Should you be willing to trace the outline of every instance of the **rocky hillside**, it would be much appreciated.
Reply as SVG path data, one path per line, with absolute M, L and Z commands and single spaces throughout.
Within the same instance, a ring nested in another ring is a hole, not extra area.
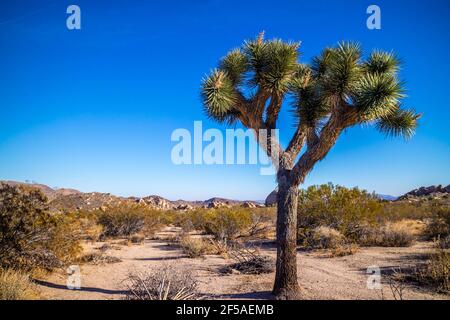
M 0 183 L 5 183 L 11 185 L 24 185 L 39 189 L 46 195 L 49 200 L 49 205 L 52 210 L 58 211 L 93 210 L 111 206 L 138 203 L 153 208 L 161 210 L 190 210 L 196 208 L 214 208 L 238 206 L 249 207 L 258 207 L 262 205 L 254 201 L 239 201 L 221 198 L 213 198 L 203 201 L 190 201 L 180 200 L 172 201 L 156 195 L 148 196 L 142 198 L 136 197 L 121 197 L 106 193 L 92 192 L 88 193 L 84 193 L 77 190 L 61 188 L 55 189 L 42 184 L 30 183 L 25 183 L 13 181 L 0 181 Z
M 445 186 L 440 185 L 436 186 L 423 187 L 413 190 L 398 198 L 398 201 L 406 200 L 413 201 L 418 201 L 422 199 L 434 199 L 439 200 L 444 198 L 448 198 L 450 195 L 450 185 Z

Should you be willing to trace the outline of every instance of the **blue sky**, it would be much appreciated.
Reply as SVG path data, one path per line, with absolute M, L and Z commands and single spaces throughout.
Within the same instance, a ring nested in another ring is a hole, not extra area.
M 387 139 L 371 127 L 354 128 L 344 133 L 326 159 L 317 165 L 306 181 L 306 185 L 332 182 L 348 186 L 356 186 L 380 193 L 398 195 L 422 185 L 450 184 L 449 81 L 450 68 L 448 32 L 450 28 L 450 4 L 447 0 L 411 1 L 318 0 L 312 1 L 231 1 L 211 0 L 187 1 L 79 0 L 17 1 L 0 2 L 0 179 L 32 180 L 52 186 L 77 188 L 83 191 L 99 191 L 122 195 L 158 194 L 173 199 L 204 199 L 215 196 L 243 199 L 263 199 L 275 186 L 274 176 L 260 176 L 258 166 L 174 166 L 170 157 L 173 144 L 170 139 L 173 130 L 179 128 L 192 129 L 194 120 L 202 120 L 205 128 L 226 128 L 208 121 L 204 116 L 199 96 L 200 81 L 227 51 L 265 30 L 267 37 L 301 41 L 302 62 L 307 62 L 324 48 L 343 40 L 360 41 L 367 52 L 376 48 L 396 51 L 403 60 L 402 79 L 406 82 L 408 98 L 403 102 L 424 115 L 416 135 L 409 143 L 399 139 Z M 382 11 L 382 30 L 366 29 L 366 8 L 371 4 L 378 4 Z M 66 27 L 66 9 L 72 3 L 81 7 L 81 30 L 70 31 Z M 280 118 L 281 140 L 285 143 L 292 131 L 292 120 L 286 107 Z

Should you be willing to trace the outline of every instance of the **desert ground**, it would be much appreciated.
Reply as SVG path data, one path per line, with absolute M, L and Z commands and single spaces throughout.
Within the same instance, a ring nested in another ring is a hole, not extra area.
M 221 268 L 231 263 L 229 259 L 211 255 L 195 259 L 189 258 L 177 247 L 164 240 L 177 234 L 179 230 L 173 227 L 167 227 L 158 234 L 158 240 L 146 240 L 140 244 L 125 244 L 117 240 L 109 241 L 110 246 L 106 253 L 109 256 L 118 258 L 122 261 L 115 263 L 91 264 L 81 264 L 81 274 L 82 288 L 78 290 L 69 290 L 66 285 L 67 275 L 63 269 L 37 280 L 38 290 L 43 298 L 50 299 L 88 300 L 93 299 L 124 299 L 125 280 L 130 271 L 144 271 L 168 264 L 175 265 L 179 268 L 192 270 L 199 281 L 199 289 L 205 299 L 271 299 L 270 293 L 274 278 L 274 273 L 260 275 L 224 274 L 220 272 Z M 417 242 L 410 248 L 362 248 L 354 255 L 342 257 L 330 257 L 327 251 L 298 251 L 299 280 L 302 290 L 302 298 L 306 300 L 315 299 L 395 299 L 388 283 L 382 279 L 383 290 L 371 290 L 367 288 L 367 267 L 376 265 L 386 272 L 396 268 L 412 266 L 419 261 L 424 253 L 431 252 L 431 243 Z M 447 295 L 442 295 L 408 284 L 403 291 L 403 299 L 448 299 Z M 275 258 L 277 252 L 272 241 L 261 244 L 261 253 Z M 86 252 L 98 252 L 105 242 L 84 243 Z

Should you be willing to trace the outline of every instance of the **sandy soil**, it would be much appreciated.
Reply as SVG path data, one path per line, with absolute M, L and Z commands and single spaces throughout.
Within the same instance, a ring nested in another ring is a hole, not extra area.
M 188 258 L 176 247 L 169 245 L 166 241 L 146 240 L 143 244 L 115 245 L 106 254 L 121 259 L 118 263 L 94 265 L 88 264 L 81 265 L 82 285 L 81 290 L 70 290 L 66 287 L 67 275 L 63 272 L 56 272 L 45 278 L 38 281 L 38 289 L 44 299 L 122 299 L 125 288 L 124 281 L 130 271 L 141 271 L 172 262 L 178 267 L 194 270 L 199 282 L 200 291 L 211 299 L 271 299 L 270 292 L 275 274 L 258 275 L 254 276 L 238 274 L 224 275 L 219 272 L 220 268 L 233 262 L 218 256 L 206 256 L 205 258 L 193 259 Z M 367 289 L 367 267 L 375 265 L 385 271 L 396 267 L 414 265 L 423 253 L 430 251 L 430 245 L 426 243 L 419 243 L 409 248 L 365 248 L 350 257 L 330 258 L 326 252 L 298 252 L 299 279 L 303 299 L 381 299 L 381 291 Z M 408 286 L 404 291 L 403 299 L 448 299 L 448 296 L 435 294 L 413 286 Z M 266 255 L 275 257 L 276 251 L 272 244 L 263 245 L 261 252 Z M 96 252 L 103 242 L 86 244 L 86 252 Z M 389 285 L 385 283 L 383 289 L 384 299 L 393 299 Z M 161 234 L 170 235 L 175 230 L 167 229 Z

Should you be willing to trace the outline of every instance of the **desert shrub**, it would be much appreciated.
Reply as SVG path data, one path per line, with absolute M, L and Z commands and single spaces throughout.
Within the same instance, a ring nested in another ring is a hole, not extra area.
M 37 295 L 31 282 L 28 274 L 18 271 L 11 269 L 0 269 L 0 300 L 29 300 L 36 299 Z
M 181 227 L 184 232 L 189 232 L 193 230 L 199 230 L 211 235 L 216 239 L 224 242 L 238 238 L 246 237 L 247 238 L 260 238 L 266 236 L 274 226 L 275 215 L 272 209 L 258 208 L 249 208 L 234 207 L 230 208 L 206 209 L 198 209 L 176 214 L 173 221 L 176 226 Z
M 439 237 L 435 240 L 435 244 L 438 249 L 449 249 L 450 247 L 450 236 L 447 236 L 443 238 Z
M 140 232 L 149 235 L 153 233 L 161 223 L 161 212 L 136 204 L 130 205 L 130 203 L 107 208 L 104 210 L 99 210 L 95 212 L 97 216 L 98 222 L 103 228 L 102 237 L 127 237 Z
M 439 292 L 450 293 L 450 253 L 447 249 L 437 248 L 435 252 L 429 255 L 429 257 L 424 265 L 418 267 L 416 271 L 413 275 L 414 280 L 415 280 L 422 284 L 430 287 L 434 289 Z
M 441 206 L 441 203 L 433 201 L 434 202 L 417 202 L 399 201 L 391 202 L 383 201 L 383 210 L 382 217 L 384 220 L 393 221 L 408 219 L 409 220 L 423 220 L 428 218 L 431 216 L 433 208 Z
M 122 260 L 116 257 L 110 256 L 106 254 L 106 250 L 99 252 L 89 253 L 80 257 L 78 261 L 81 263 L 85 263 L 97 265 L 100 264 L 107 264 L 118 263 L 122 261 Z
M 300 240 L 303 234 L 320 226 L 324 226 L 338 230 L 345 236 L 352 233 L 357 227 L 363 223 L 379 223 L 383 216 L 383 202 L 379 200 L 376 196 L 358 188 L 349 189 L 344 187 L 329 184 L 318 186 L 312 186 L 305 190 L 299 190 L 298 221 Z
M 49 239 L 45 245 L 47 249 L 57 257 L 62 264 L 66 265 L 70 263 L 82 253 L 82 249 L 80 241 L 82 239 L 83 235 L 82 225 L 75 215 L 67 214 L 56 214 L 53 216 L 54 222 L 54 228 Z
M 386 223 L 389 225 L 394 229 L 397 230 L 405 230 L 413 236 L 418 239 L 418 238 L 422 238 L 424 231 L 426 228 L 426 222 L 422 220 L 404 219 Z
M 438 238 L 445 238 L 450 236 L 450 209 L 445 207 L 438 207 L 440 208 L 435 208 L 431 217 L 428 221 L 426 228 L 424 232 L 425 239 L 432 240 Z
M 345 238 L 338 230 L 327 227 L 321 226 L 316 228 L 311 232 L 310 236 L 306 238 L 306 243 L 308 247 L 323 249 L 335 248 L 341 245 L 345 242 Z
M 208 244 L 208 254 L 215 255 L 219 255 L 225 258 L 229 258 L 230 244 L 228 243 L 223 241 L 219 241 L 214 239 L 208 239 L 209 243 Z
M 61 214 L 51 214 L 48 210 L 46 197 L 39 190 L 21 186 L 12 186 L 1 183 L 0 188 L 0 267 L 30 270 L 37 268 L 53 269 L 72 259 L 80 252 L 79 237 L 75 231 L 77 227 L 72 224 L 72 219 Z
M 182 250 L 188 257 L 193 258 L 198 258 L 203 256 L 203 255 L 208 253 L 209 247 L 207 241 L 203 239 L 199 238 L 194 238 L 190 236 L 183 236 L 180 241 L 179 245 Z
M 330 257 L 342 257 L 352 255 L 358 252 L 359 248 L 360 247 L 356 244 L 341 244 L 334 247 L 332 248 L 330 252 Z
M 192 210 L 184 212 L 170 212 L 171 220 L 174 225 L 182 229 L 185 234 L 194 230 L 196 226 L 199 227 L 203 226 L 202 220 L 205 210 L 198 209 Z
M 248 209 L 220 208 L 222 209 L 217 209 L 208 211 L 205 217 L 205 223 L 204 227 L 206 232 L 213 235 L 216 239 L 223 240 L 233 239 L 239 236 L 241 232 L 248 228 L 252 222 L 250 213 Z
M 130 239 L 131 243 L 136 244 L 142 244 L 145 240 L 145 236 L 141 234 L 135 234 L 130 237 Z
M 431 255 L 426 267 L 425 274 L 423 278 L 427 279 L 436 287 L 440 290 L 446 292 L 450 292 L 450 253 L 446 250 L 440 249 L 435 253 Z
M 358 231 L 353 234 L 354 239 L 359 245 L 364 246 L 394 247 L 406 247 L 411 246 L 414 240 L 414 237 L 408 229 L 403 228 L 399 229 L 395 228 L 388 224 L 383 226 L 364 226 L 359 228 Z
M 80 231 L 81 229 L 83 239 L 93 241 L 99 241 L 104 231 L 103 226 L 99 224 L 96 216 L 90 212 L 78 212 L 76 213 L 80 226 Z
M 125 282 L 128 290 L 125 296 L 125 299 L 130 300 L 195 300 L 200 298 L 198 291 L 198 283 L 191 271 L 183 269 L 183 270 L 171 265 L 165 265 L 157 269 L 152 270 L 149 272 L 133 272 L 129 274 Z
M 260 239 L 269 238 L 275 234 L 276 216 L 275 208 L 255 208 L 250 211 L 251 218 L 251 222 L 246 231 L 242 232 L 242 237 L 253 239 Z
M 298 235 L 299 243 L 303 244 L 313 236 L 315 227 L 325 226 L 336 230 L 343 234 L 348 241 L 366 246 L 372 245 L 393 246 L 407 246 L 411 244 L 414 237 L 418 237 L 422 234 L 424 227 L 424 221 L 430 220 L 425 231 L 426 237 L 430 240 L 440 235 L 448 234 L 450 217 L 448 205 L 444 202 L 435 200 L 410 202 L 406 201 L 393 202 L 383 201 L 376 196 L 358 188 L 351 189 L 339 186 L 329 185 L 313 186 L 299 192 L 298 223 Z M 403 228 L 397 228 L 396 225 L 403 225 Z
M 191 258 L 197 258 L 202 257 L 205 255 L 219 255 L 227 257 L 228 255 L 229 246 L 227 242 L 220 241 L 213 239 L 209 239 L 194 237 L 187 235 L 183 235 L 177 243 L 186 255 Z

